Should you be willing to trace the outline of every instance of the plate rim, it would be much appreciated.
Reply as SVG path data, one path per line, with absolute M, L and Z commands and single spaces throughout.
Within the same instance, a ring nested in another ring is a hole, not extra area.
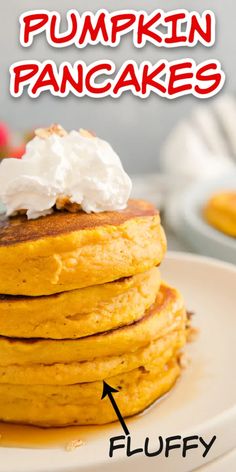
M 222 268 L 233 270 L 235 273 L 236 271 L 236 265 L 233 263 L 221 260 L 214 257 L 202 255 L 190 252 L 181 251 L 167 250 L 166 257 L 165 255 L 164 261 L 169 258 L 170 259 L 184 259 L 190 261 L 193 259 L 204 263 L 205 262 L 211 265 L 218 266 Z M 161 267 L 162 263 L 160 266 Z

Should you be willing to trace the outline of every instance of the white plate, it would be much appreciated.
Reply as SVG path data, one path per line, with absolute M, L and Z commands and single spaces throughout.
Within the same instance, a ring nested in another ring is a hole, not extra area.
M 181 198 L 179 211 L 180 217 L 178 227 L 179 231 L 184 239 L 186 240 L 191 248 L 202 254 L 224 260 L 228 262 L 236 264 L 236 239 L 226 235 L 210 226 L 202 217 L 202 208 L 213 193 L 219 191 L 232 190 L 236 191 L 236 174 L 234 173 L 229 176 L 216 180 L 203 182 L 199 182 L 191 186 Z
M 216 434 L 217 439 L 207 458 L 203 459 L 199 449 L 191 450 L 187 458 L 181 459 L 179 450 L 174 451 L 169 457 L 147 458 L 140 454 L 127 459 L 122 450 L 118 451 L 113 460 L 108 458 L 109 437 L 124 433 L 118 423 L 92 435 L 85 445 L 72 452 L 66 452 L 60 449 L 45 449 L 41 450 L 4 448 L 0 450 L 0 472 L 50 472 L 89 471 L 100 472 L 104 471 L 123 472 L 134 471 L 188 472 L 226 453 L 235 447 L 236 411 L 235 401 L 236 397 L 235 370 L 236 346 L 235 338 L 236 324 L 235 308 L 236 268 L 229 264 L 202 257 L 178 253 L 170 253 L 163 264 L 162 271 L 163 277 L 182 291 L 189 309 L 195 312 L 194 323 L 200 330 L 198 340 L 187 348 L 192 362 L 172 392 L 144 415 L 128 421 L 134 445 L 140 448 L 146 436 L 151 438 L 155 450 L 155 441 L 159 435 L 165 437 L 177 434 L 187 436 L 193 434 L 200 435 L 207 439 Z
M 233 471 L 232 472 L 236 470 L 236 448 L 228 453 L 213 461 L 208 464 L 197 469 L 193 472 L 229 472 Z

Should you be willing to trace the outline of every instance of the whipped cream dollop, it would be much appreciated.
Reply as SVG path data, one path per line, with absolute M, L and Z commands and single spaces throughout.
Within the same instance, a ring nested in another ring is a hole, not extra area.
M 66 132 L 61 127 L 52 127 L 45 130 L 40 130 L 34 138 L 27 144 L 25 153 L 21 160 L 11 158 L 3 160 L 0 166 L 0 197 L 6 208 L 7 216 L 12 215 L 24 209 L 29 219 L 34 219 L 51 213 L 54 206 L 58 200 L 67 197 L 69 202 L 77 204 L 87 213 L 94 212 L 121 210 L 125 208 L 130 195 L 132 186 L 130 178 L 125 172 L 118 156 L 107 142 L 96 137 L 85 130 Z

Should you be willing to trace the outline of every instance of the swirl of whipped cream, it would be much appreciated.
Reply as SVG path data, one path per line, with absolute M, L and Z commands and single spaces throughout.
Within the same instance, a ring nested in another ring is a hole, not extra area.
M 40 133 L 27 144 L 25 154 L 21 160 L 11 158 L 3 160 L 0 166 L 0 198 L 6 207 L 7 217 L 21 210 L 25 210 L 29 219 L 34 219 L 50 213 L 59 198 L 66 197 L 72 203 L 77 203 L 86 213 L 95 212 L 121 210 L 125 208 L 130 195 L 132 185 L 130 179 L 123 169 L 120 159 L 109 144 L 105 141 L 93 136 L 84 130 L 58 133 L 41 130 L 46 132 L 40 137 Z

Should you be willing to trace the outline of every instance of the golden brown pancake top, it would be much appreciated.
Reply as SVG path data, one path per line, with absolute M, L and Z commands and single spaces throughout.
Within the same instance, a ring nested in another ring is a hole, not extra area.
M 158 213 L 154 206 L 148 202 L 140 200 L 129 200 L 127 208 L 123 210 L 110 212 L 92 213 L 88 214 L 82 211 L 75 213 L 56 211 L 49 215 L 33 220 L 28 220 L 26 216 L 21 215 L 9 218 L 2 217 L 0 220 L 0 247 L 14 245 L 18 243 L 27 242 L 70 233 L 76 231 L 94 229 L 98 227 L 109 225 L 119 226 L 128 220 L 137 217 L 152 216 Z

